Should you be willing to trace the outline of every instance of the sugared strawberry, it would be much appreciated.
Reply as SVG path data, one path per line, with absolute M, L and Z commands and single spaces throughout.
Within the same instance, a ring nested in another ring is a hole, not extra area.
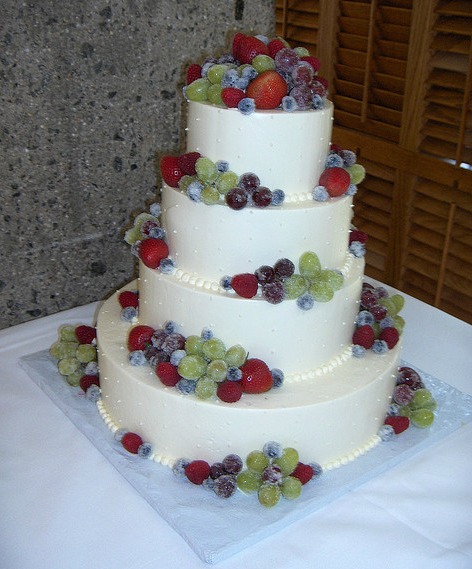
M 290 475 L 300 480 L 303 485 L 310 481 L 313 477 L 314 473 L 313 468 L 309 465 L 299 462 L 295 469 Z
M 399 338 L 399 333 L 397 329 L 393 327 L 388 327 L 383 329 L 379 336 L 379 340 L 384 340 L 387 344 L 389 349 L 393 349 L 398 342 Z
M 233 276 L 231 280 L 231 286 L 239 296 L 246 298 L 253 298 L 257 294 L 258 288 L 258 282 L 257 278 L 254 274 L 248 273 L 244 273 Z
M 240 367 L 242 374 L 241 384 L 243 392 L 256 394 L 265 392 L 271 389 L 273 385 L 273 377 L 266 363 L 257 358 L 250 358 Z
M 344 168 L 338 167 L 332 167 L 324 170 L 321 175 L 319 181 L 319 185 L 324 186 L 331 197 L 335 197 L 343 195 L 347 190 L 351 182 L 350 175 Z
M 241 64 L 251 64 L 252 60 L 258 55 L 269 55 L 269 50 L 266 44 L 257 38 L 252 36 L 245 36 L 240 40 L 237 48 L 238 58 Z
M 127 347 L 130 352 L 137 350 L 144 350 L 147 345 L 151 343 L 151 337 L 153 336 L 154 330 L 152 327 L 145 325 L 137 325 L 131 329 L 128 335 Z
M 195 460 L 190 462 L 185 469 L 185 474 L 191 483 L 198 485 L 201 485 L 205 479 L 207 479 L 210 475 L 210 465 L 206 461 L 202 460 Z
M 183 175 L 183 173 L 179 166 L 178 161 L 178 157 L 174 156 L 166 155 L 161 158 L 160 163 L 160 168 L 162 177 L 165 183 L 171 187 L 176 188 L 178 187 L 178 183 L 180 179 Z
M 349 236 L 349 244 L 350 244 L 355 241 L 358 241 L 364 244 L 366 244 L 368 240 L 368 235 L 364 232 L 357 230 L 351 230 Z
M 241 100 L 247 96 L 244 91 L 240 89 L 233 87 L 227 87 L 221 90 L 221 98 L 224 104 L 229 108 L 236 108 Z
M 375 338 L 375 334 L 373 328 L 369 325 L 365 325 L 361 326 L 356 329 L 353 335 L 352 341 L 354 345 L 359 345 L 367 349 L 371 348 L 374 342 Z
M 186 84 L 188 85 L 197 79 L 201 78 L 201 73 L 202 67 L 198 64 L 195 63 L 190 65 L 187 69 L 186 76 Z
M 255 105 L 257 109 L 276 109 L 281 103 L 282 99 L 287 93 L 287 82 L 274 70 L 268 70 L 263 72 L 250 82 L 246 90 L 246 96 L 250 98 L 254 99 Z
M 99 381 L 99 377 L 96 375 L 91 375 L 85 374 L 87 375 L 82 376 L 79 382 L 80 387 L 85 393 L 91 385 L 95 385 L 99 386 L 100 385 Z
M 162 239 L 150 238 L 142 241 L 139 246 L 139 257 L 146 266 L 152 269 L 156 269 L 159 265 L 161 260 L 167 257 L 169 253 L 168 245 Z
M 192 176 L 196 175 L 195 163 L 202 155 L 198 152 L 189 152 L 184 154 L 177 157 L 177 162 L 180 169 L 184 175 L 188 175 Z
M 240 382 L 234 381 L 230 381 L 226 380 L 218 384 L 217 391 L 217 395 L 219 399 L 227 403 L 233 403 L 237 401 L 241 398 L 243 392 L 242 387 Z
M 282 49 L 287 47 L 285 43 L 279 38 L 276 38 L 271 40 L 268 44 L 269 56 L 272 58 L 274 58 L 278 51 Z
M 394 430 L 397 435 L 404 431 L 408 429 L 410 424 L 410 421 L 408 417 L 398 415 L 398 416 L 387 416 L 384 423 L 391 426 Z
M 132 307 L 137 308 L 139 304 L 139 298 L 138 294 L 132 291 L 122 291 L 118 297 L 118 301 L 121 307 L 124 308 L 131 306 Z
M 239 51 L 241 43 L 246 36 L 246 35 L 240 32 L 239 32 L 235 34 L 235 35 L 232 42 L 232 53 L 233 57 L 237 60 L 239 60 Z
M 168 387 L 172 387 L 176 385 L 181 378 L 178 372 L 176 367 L 169 362 L 159 362 L 156 367 L 155 373 L 162 383 Z
M 315 73 L 319 70 L 320 66 L 320 60 L 317 58 L 313 56 L 302 56 L 300 59 L 309 63 L 313 69 Z
M 93 327 L 84 325 L 80 325 L 75 328 L 75 334 L 77 339 L 80 344 L 91 344 L 96 337 L 96 329 Z
M 144 443 L 141 437 L 135 433 L 129 432 L 124 434 L 121 440 L 122 446 L 129 452 L 133 454 L 137 454 L 139 447 Z

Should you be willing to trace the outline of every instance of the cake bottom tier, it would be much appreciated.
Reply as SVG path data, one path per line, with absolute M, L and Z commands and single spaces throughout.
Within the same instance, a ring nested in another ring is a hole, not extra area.
M 221 461 L 228 453 L 236 453 L 244 457 L 253 450 L 261 449 L 265 443 L 272 440 L 298 450 L 302 461 L 319 463 L 326 469 L 334 468 L 355 459 L 379 442 L 378 429 L 383 423 L 393 390 L 400 352 L 399 344 L 383 356 L 369 353 L 363 358 L 351 358 L 328 373 L 310 380 L 285 383 L 281 387 L 259 395 L 244 395 L 238 402 L 230 404 L 217 400 L 201 400 L 194 396 L 181 394 L 177 389 L 163 386 L 149 365 L 137 367 L 129 365 L 126 344 L 128 332 L 132 325 L 120 319 L 120 308 L 117 298 L 119 291 L 101 307 L 97 322 L 98 350 L 102 396 L 100 405 L 103 418 L 111 429 L 123 428 L 136 433 L 154 446 L 154 460 L 170 466 L 177 458 L 202 459 L 212 462 Z

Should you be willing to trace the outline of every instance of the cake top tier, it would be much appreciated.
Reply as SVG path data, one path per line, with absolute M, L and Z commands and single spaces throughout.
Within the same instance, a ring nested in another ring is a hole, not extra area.
M 209 57 L 201 64 L 193 63 L 188 67 L 184 94 L 188 101 L 205 102 L 219 106 L 238 109 L 244 114 L 250 114 L 257 110 L 267 110 L 280 109 L 287 112 L 324 109 L 327 93 L 327 81 L 318 75 L 320 64 L 318 59 L 310 55 L 309 51 L 303 47 L 291 48 L 287 42 L 281 38 L 270 39 L 264 36 L 249 36 L 237 32 L 233 39 L 231 51 L 218 57 Z

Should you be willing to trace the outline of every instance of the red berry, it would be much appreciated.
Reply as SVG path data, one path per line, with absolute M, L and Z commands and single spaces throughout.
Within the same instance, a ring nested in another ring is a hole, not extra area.
M 286 46 L 284 42 L 280 39 L 276 38 L 271 40 L 268 44 L 269 56 L 272 58 L 274 58 L 278 51 L 285 48 Z
M 88 388 L 92 385 L 96 385 L 99 386 L 99 377 L 95 375 L 85 375 L 81 377 L 79 384 L 81 389 L 85 392 L 86 392 Z
M 269 70 L 261 73 L 254 79 L 249 84 L 246 90 L 246 96 L 254 99 L 255 105 L 257 109 L 276 109 L 281 103 L 282 99 L 287 93 L 287 82 L 274 70 Z M 346 171 L 347 176 L 350 178 Z
M 244 91 L 235 87 L 227 87 L 221 90 L 221 98 L 224 104 L 229 108 L 236 108 L 241 100 L 247 96 Z
M 342 147 L 334 143 L 331 143 L 330 146 L 330 151 L 335 153 L 340 154 L 343 149 L 342 148 Z
M 296 468 L 290 475 L 298 479 L 299 479 L 302 484 L 303 485 L 310 481 L 313 477 L 314 473 L 313 468 L 309 465 L 299 462 Z
M 177 157 L 177 163 L 184 176 L 185 175 L 189 175 L 192 176 L 196 175 L 195 163 L 202 155 L 198 152 L 189 152 L 184 154 Z
M 236 33 L 233 39 L 232 46 L 232 54 L 235 59 L 239 60 L 239 50 L 241 43 L 246 36 L 242 33 L 238 32 L 239 33 Z
M 407 429 L 408 429 L 410 422 L 408 417 L 402 416 L 388 416 L 385 420 L 385 424 L 393 427 L 395 434 L 399 434 Z
M 353 344 L 362 346 L 366 349 L 370 349 L 374 342 L 375 338 L 375 334 L 373 328 L 369 325 L 365 325 L 356 329 L 353 335 L 352 340 Z
M 273 385 L 273 377 L 266 363 L 259 359 L 255 358 L 250 358 L 240 367 L 242 374 L 241 385 L 244 392 L 256 394 L 263 393 L 271 389 Z
M 226 380 L 218 384 L 217 391 L 217 395 L 219 399 L 227 403 L 233 403 L 237 401 L 241 398 L 243 391 L 240 382 Z
M 332 167 L 324 170 L 321 175 L 319 181 L 319 185 L 324 186 L 331 197 L 335 197 L 343 195 L 347 190 L 351 182 L 350 175 L 344 168 L 338 167 Z
M 178 372 L 176 367 L 169 362 L 161 362 L 157 364 L 155 372 L 157 376 L 163 384 L 169 387 L 174 387 L 178 382 L 181 378 Z
M 364 244 L 366 244 L 368 240 L 368 235 L 364 232 L 357 230 L 351 230 L 349 236 L 349 244 L 350 244 L 355 241 L 358 241 Z
M 139 250 L 139 257 L 146 266 L 152 269 L 156 269 L 159 265 L 161 260 L 167 257 L 169 253 L 168 245 L 162 239 L 150 238 L 149 239 L 145 239 L 140 243 Z
M 313 56 L 302 56 L 300 59 L 309 63 L 315 72 L 319 71 L 320 65 L 320 60 L 317 58 Z
M 269 55 L 269 50 L 266 44 L 265 45 L 262 41 L 255 37 L 250 36 L 246 36 L 240 39 L 237 49 L 238 57 L 240 63 L 245 64 L 250 64 L 256 56 L 261 54 L 265 55 Z
M 233 276 L 231 280 L 231 286 L 239 296 L 246 298 L 253 298 L 257 294 L 258 288 L 258 282 L 257 278 L 254 274 L 248 273 L 244 273 Z
M 121 307 L 124 308 L 131 306 L 137 308 L 139 304 L 139 297 L 137 293 L 130 291 L 122 291 L 118 297 L 118 301 Z
M 201 65 L 195 63 L 190 65 L 187 69 L 186 76 L 186 84 L 188 85 L 197 79 L 201 78 Z
M 166 155 L 161 158 L 160 163 L 160 168 L 162 177 L 165 183 L 171 187 L 176 188 L 178 187 L 178 183 L 180 179 L 183 175 L 183 173 L 179 166 L 178 161 L 178 157 L 174 156 L 170 156 Z
M 190 482 L 197 485 L 201 485 L 205 479 L 207 479 L 210 475 L 210 465 L 206 461 L 202 460 L 193 460 L 185 469 L 185 473 Z
M 154 330 L 152 327 L 145 325 L 137 325 L 131 329 L 128 335 L 128 339 L 127 344 L 129 351 L 141 350 L 145 349 L 147 345 L 151 343 L 151 337 L 153 336 Z
M 93 327 L 84 325 L 80 325 L 75 328 L 75 334 L 77 339 L 80 344 L 91 344 L 96 337 L 96 329 Z
M 129 452 L 133 454 L 137 454 L 139 447 L 144 443 L 141 437 L 135 433 L 129 432 L 122 437 L 121 442 L 123 447 Z
M 397 343 L 399 339 L 399 333 L 397 329 L 393 327 L 388 327 L 383 329 L 379 336 L 379 340 L 384 340 L 387 344 L 389 349 L 393 349 Z

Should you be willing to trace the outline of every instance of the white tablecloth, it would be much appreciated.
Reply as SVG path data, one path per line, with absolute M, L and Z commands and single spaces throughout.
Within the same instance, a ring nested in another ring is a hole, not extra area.
M 91 323 L 97 304 L 92 304 L 0 331 L 0 569 L 108 569 L 193 568 L 206 566 L 174 531 L 157 514 L 18 366 L 20 356 L 47 348 L 57 338 L 57 328 L 63 323 Z M 218 564 L 221 569 L 290 567 L 304 569 L 308 567 L 355 569 L 423 568 L 472 569 L 472 427 L 470 423 L 439 443 L 284 530 Z M 472 396 L 472 327 L 406 295 L 403 359 Z

